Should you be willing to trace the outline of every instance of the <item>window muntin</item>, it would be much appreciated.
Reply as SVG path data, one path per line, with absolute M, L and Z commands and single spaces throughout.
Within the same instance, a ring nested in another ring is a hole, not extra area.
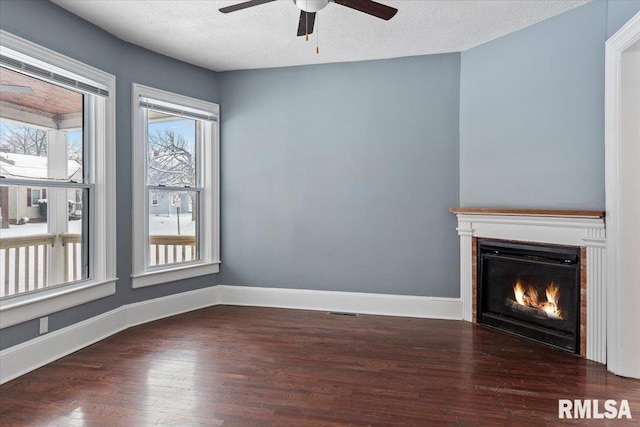
M 137 287 L 217 272 L 219 268 L 219 142 L 217 122 L 218 105 L 141 85 L 133 84 L 133 131 L 134 135 L 133 156 L 135 166 L 133 171 L 134 239 L 134 263 L 133 286 Z

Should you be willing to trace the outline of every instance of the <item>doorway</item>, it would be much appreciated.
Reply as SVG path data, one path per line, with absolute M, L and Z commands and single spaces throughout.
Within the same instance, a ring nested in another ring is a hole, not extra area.
M 619 375 L 640 378 L 640 335 L 637 331 L 640 326 L 640 262 L 640 167 L 640 71 L 640 12 L 606 42 L 606 83 L 605 130 L 606 200 L 608 285 L 607 365 L 609 370 Z

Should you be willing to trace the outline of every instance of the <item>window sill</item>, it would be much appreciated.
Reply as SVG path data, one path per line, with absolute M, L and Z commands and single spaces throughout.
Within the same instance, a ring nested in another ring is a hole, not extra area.
M 219 269 L 220 261 L 216 261 L 211 263 L 201 263 L 163 269 L 153 271 L 149 271 L 136 275 L 132 275 L 132 288 L 138 288 L 160 284 L 205 275 L 218 273 Z
M 0 301 L 0 330 L 4 328 L 56 312 L 115 294 L 117 278 L 101 282 L 83 282 L 54 288 L 31 294 L 19 295 Z

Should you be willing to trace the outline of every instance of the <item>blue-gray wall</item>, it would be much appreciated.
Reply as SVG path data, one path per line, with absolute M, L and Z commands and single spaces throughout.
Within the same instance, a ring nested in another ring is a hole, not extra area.
M 640 12 L 640 0 L 612 0 L 608 2 L 607 13 L 607 38 L 611 37 L 621 27 L 631 18 L 637 13 Z
M 458 297 L 458 247 L 454 216 L 447 211 L 458 203 L 459 53 L 387 60 L 222 73 L 219 77 L 221 90 L 222 168 L 222 264 L 220 282 L 226 284 L 451 297 Z
M 604 127 L 604 51 L 606 2 L 594 2 L 462 53 L 461 80 L 460 167 L 460 200 L 462 206 L 494 207 L 604 209 Z
M 606 39 L 640 9 L 640 1 L 616 1 L 594 1 L 594 2 L 462 53 L 461 68 L 460 157 L 460 205 L 467 207 L 492 207 L 582 209 L 604 209 L 604 56 Z
M 51 3 L 43 0 L 0 0 L 0 28 L 43 46 L 108 72 L 116 76 L 116 117 L 117 185 L 116 189 L 117 207 L 117 274 L 119 278 L 116 295 L 49 315 L 50 331 L 62 328 L 129 303 L 217 284 L 215 276 L 203 277 L 176 283 L 150 287 L 137 290 L 131 288 L 130 278 L 132 270 L 131 254 L 132 250 L 131 231 L 131 83 L 135 82 L 218 103 L 218 85 L 216 73 L 169 58 L 124 42 Z M 0 350 L 38 336 L 38 319 L 0 330 Z

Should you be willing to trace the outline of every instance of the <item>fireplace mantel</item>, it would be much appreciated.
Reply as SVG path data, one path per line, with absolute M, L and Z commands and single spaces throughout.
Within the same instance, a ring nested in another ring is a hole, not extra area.
M 544 216 L 594 218 L 604 218 L 605 214 L 605 211 L 589 210 L 565 210 L 543 209 L 517 209 L 495 208 L 451 208 L 450 211 L 455 214 L 468 214 L 503 215 L 526 216 Z
M 574 246 L 586 248 L 586 284 L 588 294 L 586 312 L 586 358 L 602 363 L 606 363 L 606 308 L 607 304 L 605 284 L 605 262 L 604 251 L 606 247 L 604 212 L 587 210 L 546 210 L 475 208 L 454 208 L 449 210 L 459 218 L 457 230 L 460 238 L 460 296 L 462 303 L 464 320 L 472 321 L 473 282 L 473 237 Z

